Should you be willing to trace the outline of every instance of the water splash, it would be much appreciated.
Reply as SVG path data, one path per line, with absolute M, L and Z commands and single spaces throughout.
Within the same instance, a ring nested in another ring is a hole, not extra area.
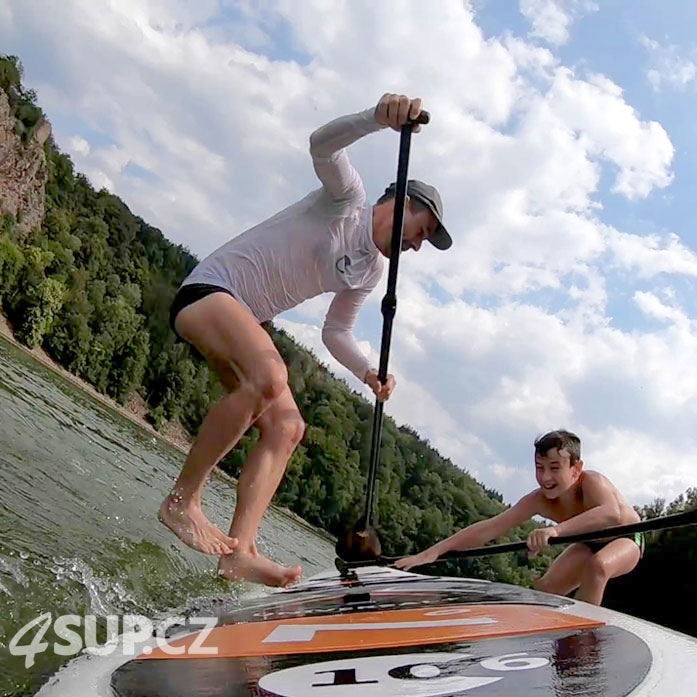
M 28 586 L 28 579 L 26 575 L 22 570 L 20 565 L 21 563 L 19 559 L 9 559 L 6 557 L 0 555 L 0 572 L 11 576 L 13 581 L 23 587 Z M 21 559 L 26 559 L 28 557 L 20 555 Z
M 79 558 L 64 559 L 58 558 L 51 570 L 55 575 L 56 581 L 62 581 L 65 577 L 77 583 L 86 590 L 89 596 L 89 614 L 100 616 L 122 613 L 127 605 L 137 607 L 138 601 L 132 594 L 128 592 L 121 582 L 112 577 L 99 575 L 83 560 Z

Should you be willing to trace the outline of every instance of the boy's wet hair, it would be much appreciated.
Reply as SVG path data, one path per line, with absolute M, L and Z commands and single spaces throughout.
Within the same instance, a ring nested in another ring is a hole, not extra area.
M 550 449 L 556 448 L 558 451 L 564 449 L 569 453 L 570 459 L 570 464 L 573 465 L 580 460 L 581 456 L 580 438 L 574 433 L 562 429 L 549 432 L 537 438 L 534 443 L 535 450 L 535 454 L 544 457 Z

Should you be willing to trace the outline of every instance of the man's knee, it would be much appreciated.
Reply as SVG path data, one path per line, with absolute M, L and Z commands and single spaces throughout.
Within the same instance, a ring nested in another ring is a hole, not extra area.
M 209 359 L 209 364 L 216 374 L 228 393 L 240 390 L 247 393 L 254 402 L 255 411 L 262 412 L 281 396 L 287 385 L 288 376 L 286 368 L 280 356 L 276 358 L 271 357 L 258 362 L 246 375 L 241 366 L 229 359 L 218 357 Z
M 306 425 L 297 409 L 278 409 L 272 406 L 269 411 L 265 413 L 257 423 L 260 429 L 260 434 L 262 439 L 288 451 L 292 452 L 301 441 L 305 433 Z
M 306 425 L 299 413 L 295 417 L 287 419 L 283 421 L 280 428 L 281 438 L 290 449 L 295 449 L 303 439 L 306 429 Z
M 286 388 L 288 379 L 288 375 L 286 367 L 280 357 L 270 357 L 258 363 L 253 373 L 247 376 L 245 381 L 258 396 L 261 402 L 267 404 L 276 401 L 283 393 Z

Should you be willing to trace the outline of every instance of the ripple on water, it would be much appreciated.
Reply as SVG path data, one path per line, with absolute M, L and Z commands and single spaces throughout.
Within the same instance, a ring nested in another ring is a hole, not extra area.
M 0 472 L 4 483 L 0 491 L 0 637 L 12 637 L 22 626 L 43 613 L 80 615 L 141 614 L 155 619 L 163 613 L 215 615 L 232 609 L 249 586 L 222 581 L 215 573 L 217 560 L 184 547 L 156 518 L 158 507 L 181 467 L 182 454 L 117 414 L 0 339 Z M 294 564 L 301 553 L 308 574 L 333 564 L 333 544 L 279 511 L 270 511 L 263 521 L 259 539 L 260 549 L 281 563 Z M 49 652 L 40 655 L 32 669 L 26 670 L 22 659 L 0 651 L 0 696 L 29 695 L 66 660 Z M 235 490 L 228 480 L 213 478 L 207 486 L 203 507 L 215 523 L 227 529 L 235 505 Z

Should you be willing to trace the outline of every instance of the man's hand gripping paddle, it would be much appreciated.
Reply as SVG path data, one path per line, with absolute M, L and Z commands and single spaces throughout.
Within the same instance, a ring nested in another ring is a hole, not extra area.
M 381 383 L 385 384 L 388 373 L 388 362 L 393 320 L 396 313 L 396 286 L 399 258 L 401 249 L 407 190 L 409 156 L 412 130 L 416 124 L 427 124 L 430 119 L 429 113 L 422 110 L 418 117 L 403 125 L 400 132 L 400 142 L 393 223 L 387 289 L 382 301 L 383 326 L 378 377 Z M 358 561 L 380 557 L 382 550 L 380 540 L 376 531 L 372 524 L 382 427 L 384 403 L 376 399 L 373 422 L 370 461 L 367 482 L 367 489 L 365 513 L 350 531 L 345 532 L 337 541 L 336 550 L 338 556 L 347 561 Z

